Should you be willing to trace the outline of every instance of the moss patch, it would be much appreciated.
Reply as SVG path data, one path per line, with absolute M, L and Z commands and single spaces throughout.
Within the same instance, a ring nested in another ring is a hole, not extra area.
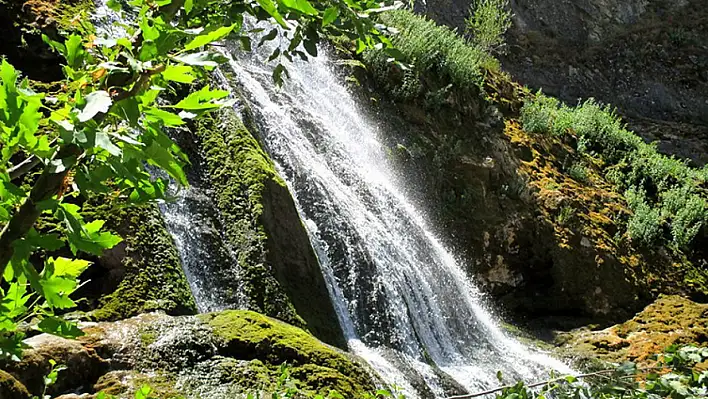
M 273 162 L 233 110 L 222 110 L 198 121 L 193 131 L 199 138 L 207 174 L 215 193 L 215 199 L 223 221 L 223 229 L 233 252 L 237 254 L 239 267 L 242 271 L 239 282 L 243 287 L 251 309 L 307 329 L 326 342 L 344 347 L 345 343 L 315 255 L 287 187 L 276 171 Z
M 582 356 L 596 357 L 604 361 L 617 362 L 628 360 L 645 365 L 652 362 L 651 356 L 657 353 L 662 353 L 669 345 L 708 345 L 708 304 L 699 304 L 679 296 L 662 296 L 629 321 L 598 331 L 583 329 L 558 335 L 557 341 L 566 349 Z
M 29 398 L 30 395 L 25 386 L 18 381 L 10 374 L 0 369 L 0 397 L 4 398 L 21 399 Z
M 215 190 L 218 209 L 221 210 L 225 232 L 233 250 L 237 253 L 239 265 L 244 272 L 242 277 L 246 294 L 251 302 L 251 308 L 258 311 L 296 325 L 304 326 L 305 322 L 300 318 L 267 264 L 265 245 L 267 237 L 264 229 L 259 219 L 263 211 L 262 195 L 268 180 L 284 186 L 268 157 L 232 110 L 208 115 L 198 121 L 194 131 L 201 141 L 209 177 Z
M 170 314 L 196 314 L 196 306 L 181 266 L 175 245 L 166 229 L 160 213 L 155 204 L 113 208 L 111 201 L 105 201 L 99 205 L 86 208 L 94 210 L 86 217 L 105 219 L 107 228 L 124 238 L 123 242 L 103 255 L 89 272 L 102 274 L 102 292 L 110 293 L 100 298 L 93 315 L 96 320 L 114 320 L 127 318 L 145 312 L 162 310 Z
M 291 365 L 291 374 L 304 387 L 314 392 L 322 392 L 325 388 L 334 389 L 347 397 L 360 397 L 362 393 L 374 389 L 373 382 L 364 368 L 351 359 L 344 353 L 319 341 L 304 330 L 251 311 L 227 311 L 218 313 L 207 314 L 198 316 L 212 327 L 215 335 L 222 340 L 221 354 L 240 359 L 257 359 L 270 367 L 276 367 L 285 362 Z

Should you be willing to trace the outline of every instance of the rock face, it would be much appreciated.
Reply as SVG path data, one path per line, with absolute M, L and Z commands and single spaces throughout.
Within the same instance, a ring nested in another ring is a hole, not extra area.
M 116 320 L 130 317 L 146 312 L 161 310 L 173 315 L 196 314 L 196 306 L 182 267 L 173 239 L 167 231 L 161 214 L 156 205 L 152 204 L 121 207 L 101 199 L 95 199 L 95 205 L 87 207 L 86 217 L 106 220 L 106 226 L 124 240 L 95 260 L 95 264 L 84 273 L 82 279 L 90 282 L 77 294 L 91 298 L 88 309 L 93 309 L 91 317 L 95 320 Z
M 50 369 L 49 359 L 66 366 L 66 370 L 60 371 L 57 383 L 47 388 L 48 395 L 72 393 L 93 395 L 101 391 L 123 398 L 131 397 L 135 390 L 145 384 L 150 385 L 158 397 L 211 398 L 232 397 L 255 391 L 271 392 L 285 387 L 277 384 L 283 373 L 282 364 L 288 363 L 289 383 L 308 393 L 326 393 L 333 389 L 350 399 L 374 389 L 374 380 L 370 371 L 349 355 L 319 341 L 301 329 L 250 311 L 226 311 L 197 316 L 172 317 L 162 314 L 147 314 L 113 323 L 86 324 L 83 329 L 86 335 L 73 341 L 42 334 L 27 340 L 29 347 L 20 363 L 0 363 L 0 391 L 40 395 L 44 387 L 43 377 Z
M 602 330 L 582 329 L 560 335 L 557 340 L 560 345 L 571 353 L 584 357 L 596 357 L 602 360 L 612 362 L 632 361 L 644 364 L 651 362 L 650 355 L 661 353 L 670 345 L 705 344 L 708 340 L 708 305 L 695 303 L 678 296 L 662 296 L 630 320 Z
M 502 58 L 504 68 L 522 83 L 571 103 L 583 98 L 593 97 L 617 107 L 628 118 L 629 126 L 648 141 L 658 141 L 660 151 L 689 159 L 701 166 L 708 161 L 708 47 L 708 39 L 704 33 L 708 28 L 708 12 L 702 0 L 512 0 L 510 4 L 514 15 L 514 25 L 507 36 L 509 53 Z M 419 6 L 420 10 L 440 22 L 463 30 L 469 2 L 456 0 L 427 1 L 427 7 Z
M 225 245 L 236 254 L 237 265 L 223 265 L 224 268 L 235 267 L 239 269 L 232 281 L 222 278 L 221 286 L 240 286 L 245 299 L 245 307 L 308 329 L 319 338 L 331 344 L 346 347 L 341 330 L 316 256 L 287 187 L 276 171 L 270 158 L 233 110 L 223 110 L 199 121 L 193 130 L 200 141 L 200 148 L 191 158 L 198 159 L 205 177 L 212 187 L 212 195 L 220 214 Z
M 556 321 L 584 324 L 590 318 L 616 322 L 630 317 L 662 292 L 687 294 L 699 299 L 708 293 L 708 276 L 701 258 L 692 263 L 661 248 L 644 248 L 627 241 L 623 223 L 630 213 L 626 200 L 605 176 L 601 159 L 578 151 L 577 137 L 570 136 L 563 138 L 524 132 L 516 120 L 521 104 L 530 94 L 504 74 L 487 73 L 485 92 L 457 87 L 434 69 L 415 74 L 372 64 L 360 78 L 369 89 L 363 99 L 379 94 L 371 110 L 388 123 L 383 129 L 389 133 L 384 139 L 406 176 L 411 195 L 427 208 L 429 216 L 461 258 L 466 260 L 469 273 L 480 286 L 497 298 L 512 315 L 524 319 L 539 317 Z M 573 167 L 577 163 L 584 165 L 583 174 L 573 174 Z M 441 59 L 436 64 L 444 65 L 456 60 Z

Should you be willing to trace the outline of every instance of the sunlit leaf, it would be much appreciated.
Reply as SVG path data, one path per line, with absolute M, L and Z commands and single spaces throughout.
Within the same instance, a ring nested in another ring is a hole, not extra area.
M 85 98 L 86 104 L 77 117 L 80 122 L 85 122 L 91 119 L 99 113 L 107 113 L 112 103 L 111 97 L 107 91 L 99 90 L 89 93 Z
M 231 25 L 222 27 L 215 30 L 202 35 L 197 36 L 191 41 L 185 45 L 184 50 L 187 51 L 195 49 L 203 46 L 210 43 L 218 40 L 226 36 L 232 32 L 236 26 L 236 24 Z

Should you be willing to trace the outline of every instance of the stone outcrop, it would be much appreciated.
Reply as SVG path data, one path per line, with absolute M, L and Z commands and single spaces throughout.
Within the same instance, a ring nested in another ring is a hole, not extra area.
M 306 328 L 319 338 L 331 344 L 342 347 L 346 346 L 318 261 L 287 186 L 278 174 L 272 161 L 252 133 L 233 110 L 222 110 L 199 121 L 192 132 L 200 141 L 200 147 L 190 155 L 200 167 L 203 178 L 212 189 L 211 193 L 220 217 L 224 244 L 236 254 L 237 265 L 222 265 L 226 269 L 236 267 L 239 271 L 232 282 L 223 276 L 219 284 L 225 286 L 241 286 L 247 308 Z
M 145 314 L 117 322 L 87 323 L 82 325 L 85 335 L 75 341 L 42 334 L 26 340 L 28 346 L 20 362 L 0 362 L 0 392 L 40 395 L 44 388 L 44 377 L 51 369 L 50 359 L 67 368 L 59 372 L 57 383 L 46 388 L 49 395 L 74 394 L 91 399 L 100 391 L 122 398 L 132 397 L 134 391 L 144 385 L 149 385 L 157 397 L 222 398 L 252 392 L 272 392 L 286 387 L 278 382 L 286 374 L 288 382 L 306 393 L 325 393 L 335 390 L 347 398 L 353 398 L 375 389 L 373 374 L 355 358 L 318 340 L 304 330 L 250 311 L 226 311 L 196 316 L 174 317 L 159 313 Z
M 708 341 L 708 305 L 696 303 L 679 296 L 662 296 L 653 303 L 649 305 L 630 320 L 604 329 L 594 329 L 587 327 L 558 335 L 556 340 L 562 349 L 573 355 L 582 358 L 598 358 L 604 361 L 616 363 L 631 361 L 646 365 L 653 362 L 651 356 L 662 352 L 672 345 L 705 345 Z

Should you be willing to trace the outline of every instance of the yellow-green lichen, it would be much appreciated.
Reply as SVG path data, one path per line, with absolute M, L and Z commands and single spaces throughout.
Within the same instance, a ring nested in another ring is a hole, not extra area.
M 601 360 L 617 363 L 628 360 L 648 365 L 653 362 L 652 355 L 663 352 L 670 345 L 708 345 L 708 304 L 696 303 L 682 297 L 674 295 L 672 296 L 662 296 L 628 321 L 599 331 L 593 331 L 586 328 L 562 334 L 557 339 L 558 343 L 571 352 L 583 356 L 595 357 Z

